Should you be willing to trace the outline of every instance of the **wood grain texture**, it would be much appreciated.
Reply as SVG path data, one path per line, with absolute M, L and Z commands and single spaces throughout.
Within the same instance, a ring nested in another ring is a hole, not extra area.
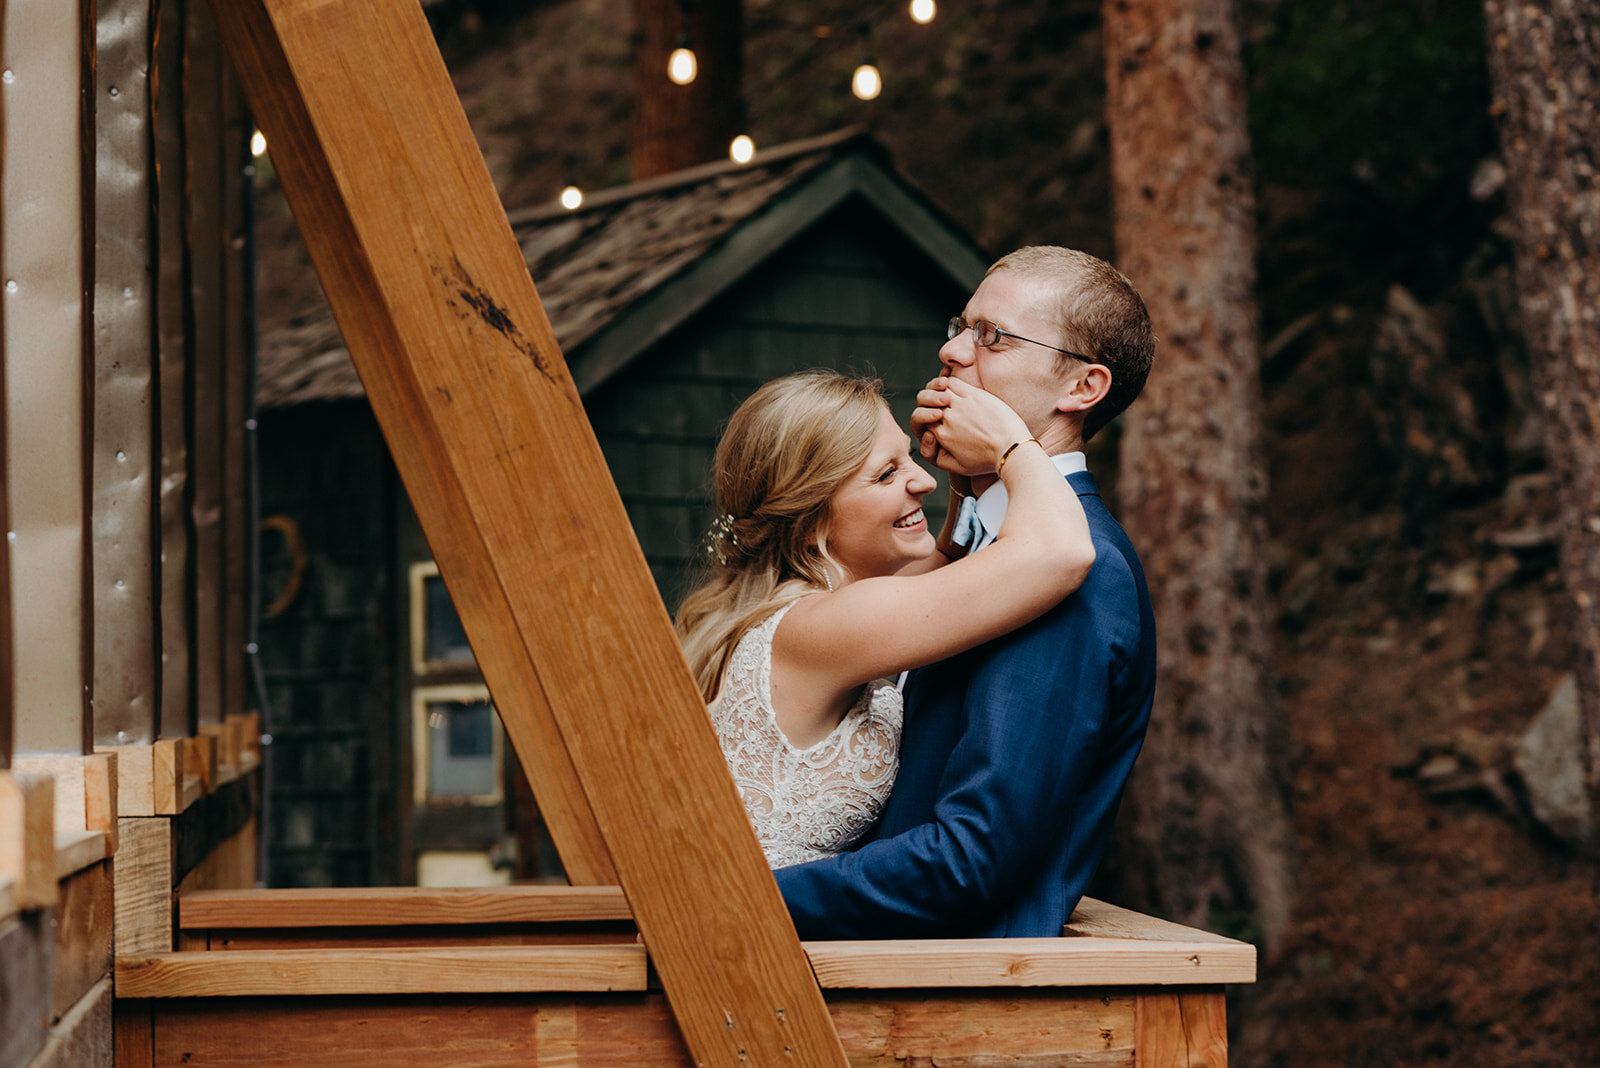
M 236 892 L 255 885 L 258 872 L 258 825 L 253 816 L 239 829 L 219 842 L 211 843 L 205 857 L 183 877 L 177 887 L 180 903 L 184 896 L 194 892 L 207 892 L 217 890 Z
M 104 860 L 110 855 L 107 846 L 107 837 L 103 832 L 80 831 L 75 833 L 58 832 L 55 836 L 55 854 L 54 873 L 58 882 L 66 880 L 75 873 Z
M 119 1003 L 125 1006 L 152 1006 L 155 1013 L 155 1065 L 236 1066 L 270 1063 L 283 1068 L 337 1064 L 471 1064 L 477 1066 L 545 1066 L 620 1065 L 681 1068 L 692 1064 L 663 995 L 619 992 L 607 995 L 472 997 L 231 998 Z M 1072 993 L 953 991 L 937 996 L 851 992 L 829 995 L 829 1007 L 852 1065 L 861 1068 L 907 1068 L 937 1065 L 943 1068 L 1131 1068 L 1135 1063 L 1135 998 L 1124 992 L 1095 990 Z
M 13 919 L 0 921 L 0 1067 L 25 1066 L 43 1044 L 51 1021 L 50 940 L 48 911 L 33 909 Z
M 96 752 L 116 756 L 116 801 L 118 816 L 150 816 L 156 814 L 155 789 L 155 745 L 128 745 L 124 746 L 98 746 Z
M 186 784 L 189 777 L 186 769 L 187 739 L 183 737 L 159 738 L 152 748 L 152 774 L 154 809 L 156 814 L 173 815 L 180 813 L 187 807 L 188 793 Z
M 175 847 L 172 821 L 159 816 L 123 818 L 119 822 L 119 846 L 115 855 L 114 913 L 116 957 L 142 956 L 170 951 L 173 946 L 173 889 L 175 877 Z
M 185 893 L 179 903 L 181 926 L 187 929 L 212 928 L 296 928 L 370 926 L 401 928 L 416 925 L 570 922 L 632 919 L 620 887 L 517 886 L 479 889 L 398 887 L 246 890 Z
M 15 771 L 29 771 L 49 776 L 53 784 L 54 798 L 54 827 L 57 832 L 75 832 L 85 830 L 85 772 L 82 755 L 38 755 L 18 756 L 13 759 L 12 766 Z
M 420 8 L 400 0 L 355 4 L 258 0 L 215 5 L 222 38 L 274 152 L 274 162 L 352 355 L 514 745 L 528 767 L 546 818 L 586 795 L 691 1052 L 707 1064 L 778 1063 L 841 1065 L 846 1061 L 804 954 L 753 835 L 656 590 Z M 534 745 L 554 732 L 564 741 L 582 790 L 552 790 L 552 771 Z
M 1247 945 L 1226 937 L 1137 912 L 1091 898 L 1083 898 L 1064 927 L 1062 935 L 1183 942 L 1212 942 L 1234 946 Z
M 114 1068 L 154 1068 L 154 1013 L 150 1002 L 118 998 L 113 1003 Z
M 1133 1064 L 1135 1033 L 1134 998 L 1115 992 L 994 991 L 968 990 L 927 994 L 840 992 L 828 994 L 829 1007 L 854 1067 L 897 1068 L 906 1065 L 937 1065 L 941 1068 L 1042 1068 L 1092 1066 L 1127 1068 Z
M 144 1003 L 155 1009 L 154 1067 L 241 1068 L 267 1063 L 279 1068 L 324 1068 L 328 1065 L 472 1065 L 476 1068 L 542 1068 L 625 1065 L 635 1068 L 685 1068 L 692 1064 L 664 997 L 654 993 L 580 997 L 306 998 L 290 1002 L 252 998 Z
M 62 881 L 60 899 L 54 908 L 54 937 L 52 975 L 52 1009 L 55 1016 L 63 1015 L 88 994 L 91 987 L 110 975 L 113 944 L 113 882 L 110 862 L 103 860 Z
M 117 757 L 115 753 L 95 753 L 84 758 L 85 826 L 87 830 L 103 832 L 106 836 L 107 856 L 114 854 L 117 845 L 118 795 Z
M 809 942 L 804 944 L 818 979 L 824 988 L 913 988 L 1208 984 L 1255 981 L 1255 949 L 1245 943 L 1187 942 L 1149 942 L 1127 939 L 1022 939 L 921 940 L 866 942 Z
M 50 776 L 40 772 L 16 769 L 0 772 L 0 875 L 13 881 L 15 901 L 23 909 L 42 908 L 55 904 L 58 895 L 54 833 L 54 783 Z
M 1146 993 L 1137 996 L 1135 1009 L 1137 1036 L 1136 1068 L 1227 1068 L 1226 1008 L 1222 991 L 1198 991 Z
M 99 1068 L 113 1064 L 113 998 L 111 978 L 106 974 L 94 984 L 59 1017 L 48 1033 L 43 1047 L 29 1064 L 27 1068 Z
M 121 997 L 148 998 L 468 993 L 643 990 L 646 984 L 646 952 L 641 945 L 599 946 L 384 948 L 320 950 L 264 950 L 245 953 L 171 953 L 139 958 L 119 957 L 116 964 L 117 991 Z

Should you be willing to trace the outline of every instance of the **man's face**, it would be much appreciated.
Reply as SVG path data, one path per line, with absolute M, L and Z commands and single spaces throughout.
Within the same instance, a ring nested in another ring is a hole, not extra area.
M 1067 376 L 1057 372 L 1057 354 L 1043 345 L 1069 347 L 1047 312 L 1048 287 L 1016 271 L 1003 270 L 988 275 L 969 300 L 962 314 L 968 324 L 985 319 L 1003 330 L 1044 344 L 1036 344 L 1013 337 L 1000 337 L 994 346 L 980 348 L 975 344 L 971 330 L 965 330 L 946 342 L 939 352 L 947 374 L 983 388 L 1001 398 L 1021 416 L 1032 434 L 1041 434 L 1052 419 L 1060 399 L 1067 393 Z

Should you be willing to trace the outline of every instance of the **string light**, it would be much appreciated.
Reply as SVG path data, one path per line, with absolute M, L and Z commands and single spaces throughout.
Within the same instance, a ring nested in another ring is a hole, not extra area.
M 851 83 L 852 92 L 861 100 L 868 101 L 875 99 L 881 93 L 882 87 L 881 75 L 877 67 L 870 63 L 863 63 L 854 70 Z
M 688 85 L 694 81 L 698 72 L 697 58 L 694 52 L 689 46 L 687 35 L 679 37 L 678 45 L 669 56 L 668 65 L 668 75 L 670 80 L 677 85 Z
M 742 134 L 733 139 L 730 145 L 729 152 L 730 159 L 741 165 L 749 163 L 755 154 L 755 147 L 752 139 L 747 135 Z
M 255 130 L 252 135 L 250 145 L 250 149 L 252 156 L 258 158 L 265 154 L 267 149 L 267 143 L 264 134 L 259 130 Z
M 911 0 L 909 11 L 911 18 L 919 24 L 927 24 L 933 20 L 937 10 L 935 0 Z
M 575 186 L 569 185 L 562 190 L 559 196 L 559 201 L 562 207 L 570 211 L 578 208 L 582 204 L 583 198 L 582 191 Z

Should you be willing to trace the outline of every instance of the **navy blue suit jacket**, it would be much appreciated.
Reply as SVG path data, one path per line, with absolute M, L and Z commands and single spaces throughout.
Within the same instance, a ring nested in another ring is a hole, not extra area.
M 1155 684 L 1155 640 L 1152 610 L 1142 568 L 1129 540 L 1102 503 L 1090 474 L 1068 475 L 1086 511 L 1097 556 L 1082 588 L 1032 623 L 1002 638 L 911 673 L 907 683 L 901 762 L 896 785 L 870 840 L 849 853 L 779 870 L 775 874 L 800 936 L 806 939 L 1058 936 L 1100 861 L 1122 791 L 1143 740 Z

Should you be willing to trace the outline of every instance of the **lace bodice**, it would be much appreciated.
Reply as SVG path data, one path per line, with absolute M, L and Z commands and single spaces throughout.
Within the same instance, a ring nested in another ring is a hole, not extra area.
M 861 836 L 877 818 L 895 780 L 902 720 L 901 693 L 886 679 L 871 683 L 827 738 L 803 750 L 790 744 L 778 728 L 771 701 L 771 653 L 774 633 L 791 603 L 746 633 L 732 653 L 719 695 L 709 708 L 723 751 L 770 866 L 777 868 L 837 854 Z

